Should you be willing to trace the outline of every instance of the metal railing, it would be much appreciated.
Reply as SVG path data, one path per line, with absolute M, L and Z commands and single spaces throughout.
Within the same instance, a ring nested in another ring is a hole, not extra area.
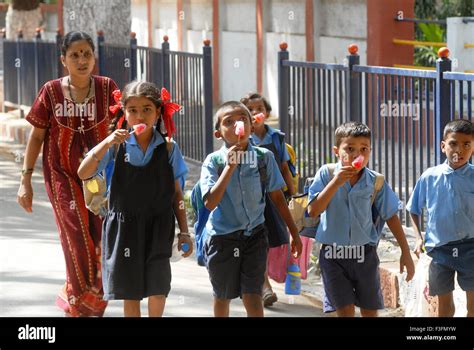
M 43 41 L 41 37 L 41 32 L 37 30 L 36 38 L 32 41 L 24 41 L 21 31 L 17 40 L 10 40 L 2 39 L 3 50 L 4 98 L 3 108 L 18 108 L 22 110 L 32 105 L 37 94 L 42 85 L 48 81 L 57 78 L 62 75 L 62 66 L 59 59 L 60 55 L 60 49 L 61 35 L 57 35 L 56 41 Z
M 121 89 L 131 80 L 143 80 L 150 81 L 169 90 L 172 100 L 182 106 L 181 110 L 173 116 L 178 131 L 175 138 L 179 145 L 183 154 L 186 158 L 200 162 L 204 160 L 206 155 L 213 151 L 212 106 L 212 51 L 209 40 L 204 40 L 203 54 L 188 53 L 169 50 L 168 38 L 166 35 L 160 49 L 138 46 L 134 33 L 131 34 L 130 45 L 111 45 L 104 42 L 103 34 L 99 32 L 99 68 L 100 74 L 112 78 Z
M 368 125 L 372 132 L 372 149 L 369 165 L 371 169 L 384 174 L 386 179 L 403 203 L 407 202 L 416 181 L 427 168 L 438 164 L 444 160 L 440 147 L 444 125 L 451 120 L 460 118 L 473 119 L 472 102 L 472 85 L 474 74 L 451 72 L 451 60 L 447 57 L 440 57 L 435 71 L 418 70 L 359 65 L 359 57 L 355 51 L 348 56 L 344 65 L 289 61 L 287 46 L 284 42 L 280 47 L 278 76 L 280 129 L 287 134 L 287 142 L 293 145 L 297 151 L 297 168 L 300 174 L 300 191 L 307 177 L 312 177 L 323 164 L 336 161 L 332 151 L 334 144 L 334 132 L 337 126 L 346 121 L 360 121 Z M 399 216 L 405 224 L 409 224 L 408 213 L 402 209 Z
M 182 110 L 174 115 L 177 128 L 176 140 L 180 145 L 183 155 L 188 159 L 202 162 L 207 154 L 213 152 L 213 142 L 212 113 L 213 109 L 212 88 L 212 50 L 209 40 L 204 40 L 203 54 L 194 54 L 169 50 L 168 36 L 164 37 L 161 49 L 137 46 L 136 34 L 132 32 L 129 45 L 109 44 L 105 42 L 103 31 L 98 31 L 98 60 L 99 74 L 113 79 L 121 90 L 130 81 L 136 80 L 153 82 L 160 87 L 166 87 L 170 92 L 172 100 L 183 106 Z M 60 44 L 63 38 L 58 34 L 56 42 L 42 41 L 39 29 L 35 41 L 23 41 L 22 36 L 15 40 L 2 40 L 3 50 L 4 76 L 4 108 L 18 108 L 22 111 L 32 105 L 39 90 L 45 82 L 63 76 L 63 69 L 60 59 Z

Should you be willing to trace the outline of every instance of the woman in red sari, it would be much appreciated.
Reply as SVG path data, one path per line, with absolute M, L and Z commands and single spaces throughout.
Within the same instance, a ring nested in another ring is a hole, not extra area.
M 32 212 L 33 191 L 31 181 L 31 175 L 40 150 L 43 145 L 43 168 L 46 190 L 52 205 L 65 258 L 67 277 L 65 285 L 58 296 L 56 304 L 65 311 L 66 316 L 102 316 L 107 304 L 102 298 L 103 294 L 100 262 L 101 218 L 86 210 L 83 194 L 82 183 L 76 173 L 85 153 L 106 137 L 109 120 L 109 106 L 115 104 L 111 93 L 118 87 L 110 78 L 91 75 L 95 65 L 94 44 L 90 36 L 83 32 L 70 32 L 63 39 L 61 61 L 69 72 L 68 76 L 48 82 L 42 87 L 26 119 L 33 125 L 27 146 L 18 197 L 19 204 L 28 212 Z

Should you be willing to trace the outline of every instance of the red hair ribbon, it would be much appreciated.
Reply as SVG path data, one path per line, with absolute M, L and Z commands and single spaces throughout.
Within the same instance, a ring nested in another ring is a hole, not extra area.
M 109 107 L 110 113 L 111 111 L 114 116 L 121 108 L 121 101 L 122 95 L 120 90 L 118 89 L 117 89 L 112 92 L 112 93 L 115 103 L 114 105 L 110 106 Z
M 177 104 L 170 101 L 170 95 L 166 88 L 162 88 L 161 93 L 161 97 L 163 101 L 162 107 L 163 115 L 163 121 L 165 125 L 167 132 L 168 137 L 170 137 L 176 133 L 176 129 L 175 124 L 172 117 L 175 112 L 181 110 L 181 105 Z
M 112 92 L 112 93 L 115 103 L 114 105 L 110 106 L 109 107 L 110 113 L 111 111 L 113 115 L 116 115 L 121 109 L 121 101 L 122 95 L 121 90 L 117 89 Z M 118 120 L 116 128 L 121 130 L 125 117 L 124 115 Z

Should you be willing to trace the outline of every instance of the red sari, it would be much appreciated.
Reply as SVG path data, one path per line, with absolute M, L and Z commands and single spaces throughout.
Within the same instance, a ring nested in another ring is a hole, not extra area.
M 63 96 L 60 79 L 47 82 L 41 89 L 26 119 L 37 128 L 47 129 L 43 147 L 43 168 L 46 190 L 52 205 L 66 264 L 67 280 L 55 303 L 71 316 L 102 316 L 108 303 L 102 299 L 103 295 L 101 273 L 101 253 L 100 248 L 102 219 L 86 209 L 83 194 L 82 183 L 77 174 L 78 167 L 86 152 L 103 140 L 108 135 L 109 115 L 108 106 L 114 104 L 112 93 L 117 87 L 111 79 L 93 75 L 93 87 L 96 94 L 82 108 Z

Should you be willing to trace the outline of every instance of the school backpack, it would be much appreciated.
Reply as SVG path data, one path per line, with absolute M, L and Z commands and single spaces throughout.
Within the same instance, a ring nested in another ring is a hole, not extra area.
M 198 265 L 205 266 L 204 246 L 208 235 L 206 228 L 206 225 L 209 218 L 210 212 L 205 206 L 202 197 L 202 193 L 199 180 L 194 186 L 191 192 L 190 201 L 195 213 L 196 221 L 194 225 L 194 229 L 196 246 L 196 256 Z M 269 212 L 274 220 L 272 228 L 268 228 L 275 234 L 280 236 L 284 234 L 287 236 L 286 225 L 283 220 L 279 215 L 271 215 L 272 211 L 274 213 L 276 209 L 275 208 L 271 209 L 271 204 L 269 199 L 265 197 L 266 201 L 265 210 L 266 219 Z M 260 179 L 262 186 L 262 194 L 266 195 L 264 185 L 267 181 L 266 166 L 264 158 L 264 152 L 261 148 L 253 146 L 257 154 L 257 162 Z M 220 152 L 212 156 L 211 160 L 217 168 L 217 172 L 220 177 L 225 165 L 225 161 Z M 286 243 L 289 241 L 283 239 L 286 237 L 278 237 L 275 239 L 279 242 L 274 242 L 273 245 Z M 271 247 L 272 246 L 272 242 L 269 242 Z
M 285 142 L 286 148 L 290 158 L 287 162 L 290 172 L 292 176 L 294 185 L 297 191 L 299 187 L 299 175 L 296 168 L 296 153 L 293 147 L 289 144 Z M 272 141 L 275 146 L 280 160 L 283 159 L 283 154 L 284 150 L 282 149 L 281 145 L 285 140 L 285 134 L 280 131 L 276 131 L 272 136 Z M 285 189 L 286 191 L 286 186 Z
M 296 225 L 301 236 L 312 238 L 315 238 L 320 218 L 318 217 L 310 217 L 307 211 L 308 201 L 308 193 L 309 187 L 313 179 L 309 177 L 306 181 L 304 194 L 292 197 L 289 204 L 289 208 Z M 371 201 L 372 207 L 371 209 L 372 213 L 372 218 L 376 231 L 380 237 L 385 223 L 382 219 L 377 209 L 373 204 L 376 196 L 383 186 L 384 182 L 384 175 L 376 173 L 376 178 L 374 186 L 374 189 Z M 329 163 L 327 165 L 331 179 L 334 175 L 334 172 L 336 167 L 336 163 Z

